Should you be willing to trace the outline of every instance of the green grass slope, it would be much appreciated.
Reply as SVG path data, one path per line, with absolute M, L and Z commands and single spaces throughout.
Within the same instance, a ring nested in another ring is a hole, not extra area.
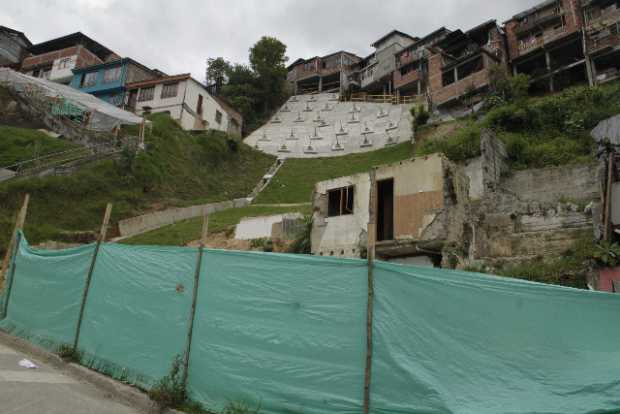
M 484 115 L 477 119 L 470 119 L 467 126 L 442 140 L 428 140 L 417 149 L 418 155 L 441 152 L 455 162 L 478 156 L 480 152 L 480 130 L 485 127 L 494 130 L 505 144 L 512 167 L 518 169 L 534 168 L 591 162 L 594 158 L 595 144 L 589 133 L 600 121 L 620 113 L 620 81 L 612 84 L 596 87 L 581 86 L 567 89 L 559 93 L 542 97 L 526 97 L 494 106 Z
M 51 137 L 40 131 L 31 129 L 6 126 L 0 125 L 0 167 L 4 167 L 12 165 L 16 163 L 32 159 L 36 157 L 42 157 L 54 153 L 79 148 L 78 146 L 69 142 L 56 138 Z
M 130 151 L 123 155 L 120 160 L 105 160 L 70 176 L 35 178 L 0 184 L 0 253 L 7 245 L 16 211 L 24 194 L 31 193 L 31 202 L 24 232 L 32 243 L 50 239 L 59 240 L 67 239 L 63 232 L 97 230 L 107 202 L 114 203 L 112 222 L 143 213 L 155 207 L 179 206 L 220 201 L 247 196 L 272 164 L 274 158 L 230 139 L 224 133 L 214 132 L 191 134 L 181 130 L 169 116 L 161 114 L 152 116 L 153 127 L 146 137 L 147 151 L 134 155 Z
M 413 146 L 411 142 L 406 142 L 394 146 L 371 152 L 347 155 L 341 157 L 306 159 L 293 159 L 287 160 L 266 189 L 257 197 L 257 203 L 303 203 L 310 202 L 313 189 L 317 182 L 367 171 L 374 166 L 396 162 L 413 157 Z

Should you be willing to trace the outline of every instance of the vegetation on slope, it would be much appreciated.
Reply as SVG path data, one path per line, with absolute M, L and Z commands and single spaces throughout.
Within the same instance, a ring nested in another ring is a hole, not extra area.
M 492 95 L 487 101 L 490 108 L 484 117 L 477 120 L 471 119 L 468 126 L 444 140 L 427 141 L 417 149 L 419 155 L 443 151 L 449 159 L 459 161 L 478 156 L 480 152 L 479 143 L 481 128 L 490 128 L 498 133 L 499 138 L 505 143 L 512 166 L 517 169 L 532 168 L 587 162 L 593 159 L 594 143 L 589 133 L 599 122 L 620 112 L 620 82 L 608 85 L 596 87 L 581 86 L 565 90 L 558 94 L 534 98 L 516 94 L 508 100 L 498 99 Z
M 341 157 L 305 159 L 290 159 L 286 161 L 270 184 L 257 198 L 257 203 L 301 203 L 310 202 L 313 189 L 317 182 L 367 171 L 374 166 L 392 163 L 413 157 L 413 147 L 411 142 L 406 142 L 394 146 L 371 152 L 346 155 Z
M 225 133 L 213 132 L 191 134 L 181 130 L 167 114 L 152 115 L 153 129 L 146 136 L 147 150 L 136 155 L 128 151 L 118 160 L 105 160 L 70 176 L 34 178 L 0 184 L 0 251 L 4 250 L 11 233 L 12 223 L 23 195 L 31 193 L 31 202 L 25 229 L 28 239 L 34 243 L 50 239 L 59 240 L 67 239 L 63 232 L 70 231 L 96 230 L 100 222 L 107 202 L 114 202 L 113 221 L 139 214 L 156 207 L 177 206 L 220 201 L 247 196 L 272 164 L 274 158 L 228 138 Z
M 197 217 L 192 219 L 186 220 L 126 239 L 120 242 L 125 244 L 140 245 L 166 245 L 183 246 L 192 241 L 200 239 L 202 226 L 202 217 Z M 209 215 L 209 232 L 210 234 L 233 230 L 235 225 L 239 223 L 243 217 L 255 217 L 272 215 L 293 212 L 300 212 L 303 214 L 310 214 L 310 205 L 300 206 L 269 206 L 252 205 L 244 207 L 226 210 Z
M 5 126 L 0 125 L 0 167 L 6 167 L 24 161 L 50 154 L 77 148 L 76 145 L 61 139 L 51 137 L 41 131 L 30 129 Z

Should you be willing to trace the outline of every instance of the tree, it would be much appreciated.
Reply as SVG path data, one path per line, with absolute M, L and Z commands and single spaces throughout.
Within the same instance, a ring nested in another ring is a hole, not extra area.
M 267 115 L 272 110 L 281 104 L 286 94 L 285 90 L 285 86 L 287 71 L 285 64 L 288 60 L 286 53 L 287 46 L 274 37 L 263 36 L 250 50 L 250 55 L 249 57 L 250 65 L 256 76 L 257 80 L 257 84 L 260 91 L 260 100 L 263 105 L 263 115 Z
M 219 89 L 226 81 L 228 72 L 231 70 L 231 63 L 220 56 L 216 58 L 207 58 L 206 80 L 206 84 L 208 85 L 217 84 Z

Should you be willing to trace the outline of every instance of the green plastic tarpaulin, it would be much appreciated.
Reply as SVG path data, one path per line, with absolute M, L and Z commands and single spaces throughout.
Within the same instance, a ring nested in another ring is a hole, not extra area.
M 478 274 L 377 262 L 374 269 L 375 298 L 370 413 L 547 414 L 615 413 L 620 411 L 620 331 L 615 329 L 620 309 L 619 296 Z M 187 384 L 192 397 L 214 412 L 233 402 L 242 402 L 267 414 L 302 413 L 358 413 L 362 412 L 366 343 L 367 270 L 366 261 L 308 256 L 205 250 L 202 262 Z M 148 389 L 169 372 L 172 361 L 185 352 L 198 248 L 146 247 L 103 244 L 98 256 L 85 309 L 79 345 L 83 364 Z M 0 321 L 0 327 L 51 349 L 73 342 L 85 280 L 94 250 L 94 245 L 54 252 L 31 249 L 23 239 L 16 255 L 12 283 L 6 318 Z

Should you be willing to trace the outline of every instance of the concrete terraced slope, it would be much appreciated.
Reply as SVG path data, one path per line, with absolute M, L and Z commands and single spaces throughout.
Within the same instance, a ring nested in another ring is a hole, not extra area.
M 410 105 L 393 105 L 389 103 L 340 102 L 338 94 L 295 95 L 286 102 L 267 124 L 258 129 L 245 139 L 245 143 L 261 151 L 283 158 L 304 158 L 335 157 L 349 154 L 372 151 L 411 140 L 412 134 L 412 117 L 410 113 Z

